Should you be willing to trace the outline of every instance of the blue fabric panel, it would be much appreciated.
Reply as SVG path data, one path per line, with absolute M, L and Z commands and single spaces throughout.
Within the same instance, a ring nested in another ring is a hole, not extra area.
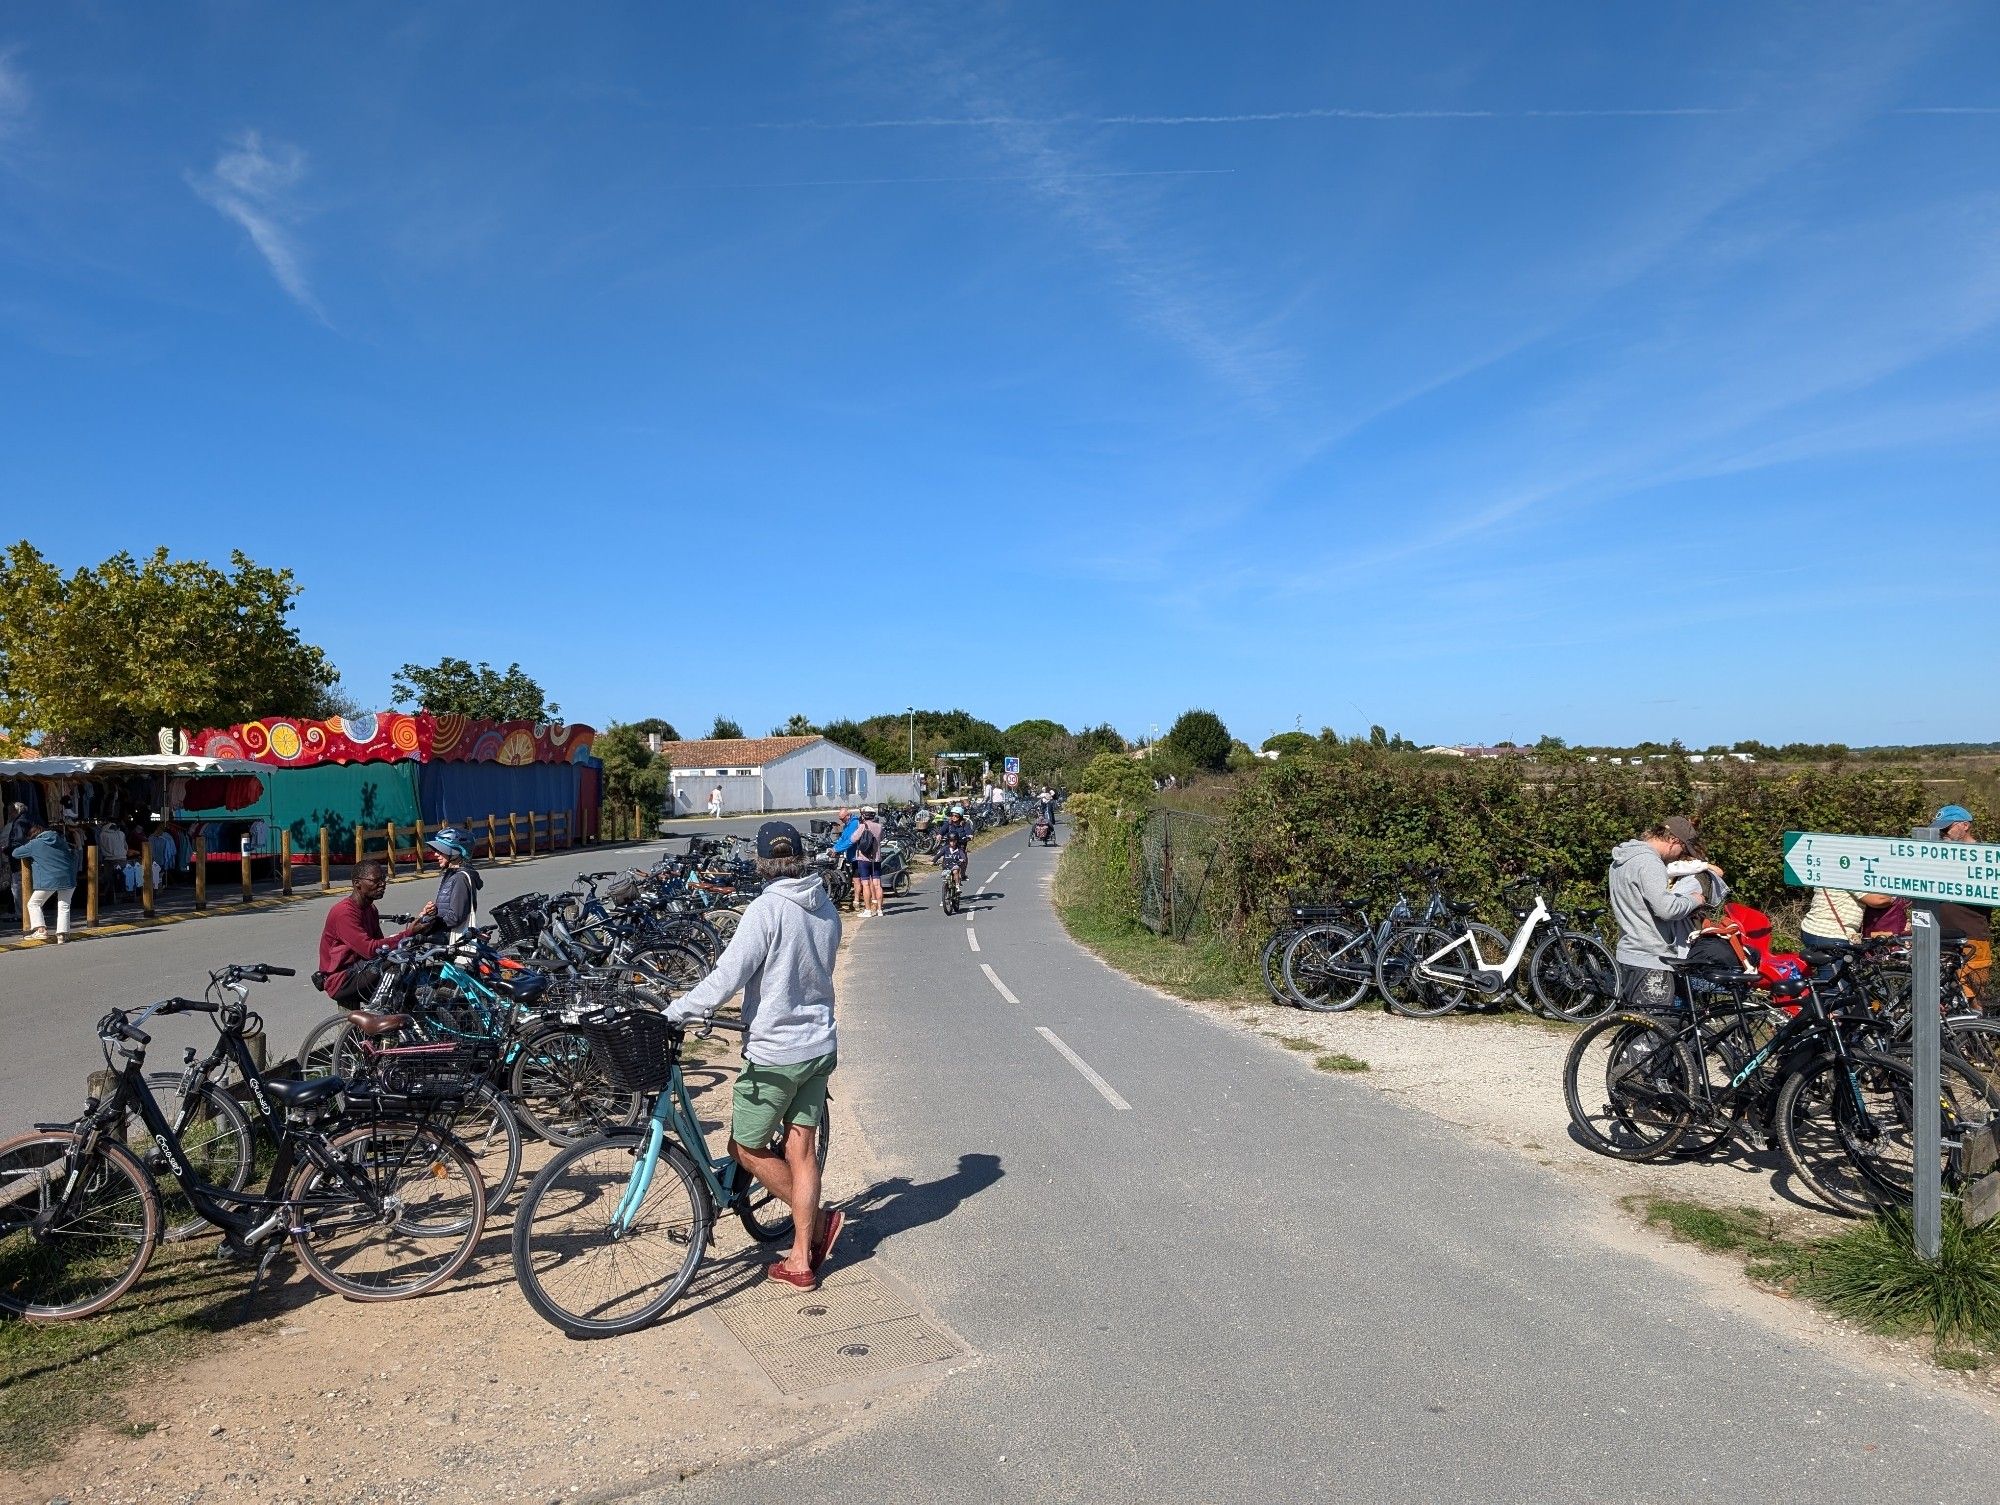
M 536 764 L 509 766 L 491 763 L 435 762 L 421 765 L 419 784 L 422 815 L 428 825 L 482 821 L 486 816 L 575 811 L 579 806 L 581 771 L 573 764 Z

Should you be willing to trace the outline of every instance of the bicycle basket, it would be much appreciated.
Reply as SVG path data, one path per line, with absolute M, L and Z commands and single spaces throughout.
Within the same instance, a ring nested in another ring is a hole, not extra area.
M 621 905 L 626 904 L 638 897 L 641 891 L 641 885 L 636 875 L 629 873 L 624 873 L 607 883 L 602 892 L 604 899 L 611 903 Z
M 498 928 L 503 944 L 516 944 L 533 938 L 544 928 L 546 915 L 543 895 L 524 895 L 497 905 L 489 913 L 489 917 Z
M 648 1010 L 612 1009 L 580 1021 L 576 1028 L 592 1043 L 594 1059 L 615 1089 L 631 1092 L 653 1092 L 665 1087 L 669 1079 L 678 1047 L 679 1030 L 662 1015 Z

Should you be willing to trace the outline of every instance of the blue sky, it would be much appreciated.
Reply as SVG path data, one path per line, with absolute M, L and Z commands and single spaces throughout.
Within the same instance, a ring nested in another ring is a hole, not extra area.
M 150 546 L 292 566 L 307 588 L 298 619 L 362 699 L 383 702 L 395 664 L 445 654 L 524 663 L 578 720 L 663 714 L 687 730 L 930 705 L 1147 730 L 1200 703 L 1254 743 L 1276 728 L 1385 724 L 1423 740 L 1991 740 L 2000 400 L 2000 10 L 1978 5 L 999 4 L 510 6 L 16 6 L 0 12 L 0 526 L 70 566 Z

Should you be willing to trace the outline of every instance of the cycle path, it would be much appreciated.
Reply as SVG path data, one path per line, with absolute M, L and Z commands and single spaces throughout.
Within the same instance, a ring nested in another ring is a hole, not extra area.
M 1600 1201 L 1535 1166 L 1128 982 L 1073 945 L 1055 920 L 1045 887 L 1058 856 L 1014 834 L 974 854 L 966 917 L 941 915 L 932 878 L 904 912 L 860 923 L 841 1013 L 842 1073 L 884 1182 L 862 1198 L 840 1259 L 884 1258 L 981 1357 L 976 1366 L 828 1445 L 634 1498 L 739 1502 L 840 1496 L 908 1500 L 1731 1499 L 1750 1492 L 1799 1498 L 1988 1500 L 2000 1463 L 2000 1429 L 1970 1401 L 1744 1313 L 1685 1267 L 1616 1235 Z

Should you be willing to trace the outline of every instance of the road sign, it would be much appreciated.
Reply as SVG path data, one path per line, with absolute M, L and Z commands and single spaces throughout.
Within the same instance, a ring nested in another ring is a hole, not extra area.
M 1963 903 L 1984 907 L 2000 906 L 2000 846 L 1917 838 L 1886 838 L 1807 832 L 1788 832 L 1784 834 L 1783 869 L 1787 885 L 1879 893 L 1913 900 Z
M 1010 788 L 1018 787 L 1020 776 L 1017 770 L 1008 770 L 1003 776 L 1005 784 Z
M 1008 756 L 1003 758 L 1003 769 L 1006 774 L 1016 776 L 1020 773 L 1020 760 L 1018 756 Z

